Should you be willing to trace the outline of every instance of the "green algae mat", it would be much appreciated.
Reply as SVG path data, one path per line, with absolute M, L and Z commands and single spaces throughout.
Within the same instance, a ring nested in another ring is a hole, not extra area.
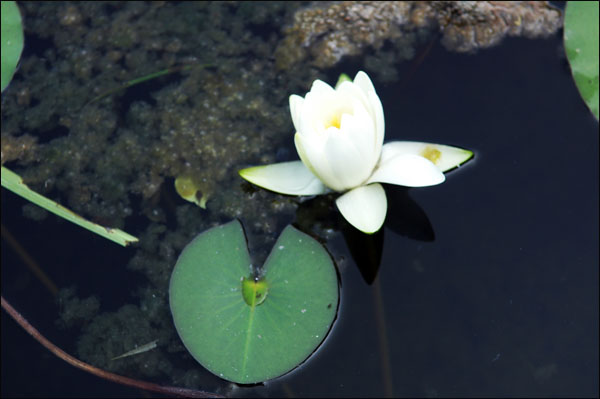
M 339 296 L 338 280 L 335 267 L 327 251 L 314 239 L 291 226 L 285 228 L 259 273 L 255 273 L 251 263 L 242 226 L 237 220 L 202 232 L 183 250 L 174 268 L 170 283 L 170 304 L 175 326 L 186 348 L 201 365 L 223 379 L 243 384 L 262 382 L 285 374 L 307 359 L 322 342 L 329 331 L 336 316 Z

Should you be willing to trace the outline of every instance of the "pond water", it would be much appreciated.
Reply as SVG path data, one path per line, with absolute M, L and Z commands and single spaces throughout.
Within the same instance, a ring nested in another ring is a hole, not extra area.
M 235 387 L 209 374 L 172 343 L 158 349 L 172 364 L 148 360 L 156 370 L 148 375 L 133 368 L 119 373 L 167 385 L 182 384 L 183 376 L 168 373 L 192 370 L 194 387 L 236 396 L 551 396 L 598 396 L 599 332 L 598 244 L 599 162 L 598 125 L 580 98 L 563 54 L 560 33 L 544 40 L 509 38 L 500 45 L 468 55 L 447 52 L 437 41 L 416 60 L 395 64 L 400 80 L 389 83 L 373 80 L 386 114 L 386 140 L 413 140 L 452 145 L 474 150 L 475 159 L 447 175 L 446 182 L 438 186 L 407 190 L 386 186 L 390 209 L 383 231 L 370 238 L 349 232 L 336 214 L 325 217 L 321 227 L 315 227 L 337 264 L 341 277 L 341 301 L 337 321 L 325 342 L 308 361 L 288 375 L 257 387 Z M 146 291 L 154 289 L 152 277 L 126 266 L 136 254 L 136 248 L 124 249 L 49 215 L 39 222 L 23 217 L 21 209 L 27 202 L 2 189 L 2 224 L 61 288 L 76 286 L 78 298 L 97 296 L 101 305 L 100 312 L 114 313 L 125 304 L 148 305 Z M 93 377 L 58 360 L 27 335 L 3 311 L 2 316 L 2 396 L 89 396 L 136 397 L 142 393 Z M 77 355 L 81 324 L 61 329 L 57 302 L 36 279 L 2 238 L 2 294 L 44 334 L 68 352 Z M 327 197 L 302 203 L 298 210 L 276 215 L 274 237 L 289 223 L 313 226 L 319 223 L 307 222 L 332 199 Z M 137 208 L 145 199 L 132 200 L 133 215 L 125 220 L 124 230 L 140 236 L 149 223 Z M 363 67 L 356 58 L 327 69 L 320 77 L 334 83 L 341 71 L 353 75 Z M 285 159 L 296 159 L 290 131 L 270 151 Z M 156 206 L 165 208 L 168 229 L 176 229 L 175 214 L 161 199 Z M 150 325 L 159 332 L 172 327 L 163 303 L 157 307 L 166 326 Z M 263 192 L 256 200 L 272 201 L 277 195 Z M 187 226 L 183 241 L 193 237 L 194 228 Z M 249 226 L 255 219 L 243 214 L 239 218 Z M 204 211 L 188 206 L 200 220 Z M 225 219 L 217 212 L 212 221 Z M 175 342 L 172 331 L 164 336 Z

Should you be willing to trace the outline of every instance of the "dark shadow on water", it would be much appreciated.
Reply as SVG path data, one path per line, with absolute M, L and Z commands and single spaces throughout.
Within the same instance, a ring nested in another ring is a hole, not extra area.
M 400 186 L 388 185 L 385 187 L 388 200 L 388 212 L 385 225 L 397 234 L 419 241 L 432 242 L 435 240 L 435 234 L 432 226 L 425 212 L 409 195 L 409 188 Z
M 368 285 L 372 284 L 376 277 L 380 266 L 384 239 L 384 228 L 371 235 L 363 233 L 345 222 L 342 231 L 345 241 L 353 260 L 357 266 L 363 278 Z
M 386 193 L 388 200 L 388 212 L 384 226 L 398 234 L 416 240 L 430 242 L 434 241 L 435 235 L 433 228 L 425 212 L 409 195 L 409 188 L 400 186 L 386 185 Z M 353 259 L 358 267 L 363 278 L 367 284 L 371 285 L 375 279 L 380 265 L 384 239 L 384 228 L 371 235 L 360 232 L 345 221 L 342 221 L 342 232 Z
M 307 232 L 314 232 L 313 237 L 324 243 L 324 238 L 319 236 L 318 230 L 324 232 L 329 229 L 339 229 L 342 233 L 353 260 L 357 266 L 364 280 L 368 285 L 372 284 L 376 277 L 380 266 L 384 239 L 384 228 L 371 235 L 363 233 L 352 226 L 344 219 L 336 208 L 333 195 L 326 196 L 319 196 L 301 201 L 296 214 L 296 223 L 301 230 Z M 435 235 L 433 228 L 425 212 L 409 195 L 409 188 L 400 186 L 386 185 L 386 193 L 388 200 L 388 212 L 385 225 L 397 234 L 416 240 L 428 242 L 434 241 Z

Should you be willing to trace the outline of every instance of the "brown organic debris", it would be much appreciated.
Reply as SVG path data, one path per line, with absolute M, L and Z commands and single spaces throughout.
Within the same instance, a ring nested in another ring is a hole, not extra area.
M 308 58 L 312 64 L 320 68 L 332 67 L 344 56 L 358 55 L 370 48 L 377 50 L 387 41 L 409 47 L 418 45 L 419 31 L 425 30 L 431 33 L 441 32 L 443 45 L 450 51 L 469 52 L 496 45 L 506 36 L 523 36 L 529 38 L 545 37 L 556 32 L 561 25 L 561 13 L 546 2 L 528 1 L 436 1 L 427 2 L 398 1 L 364 1 L 366 2 L 346 1 L 331 3 L 319 3 L 296 12 L 292 25 L 285 30 L 285 36 L 275 52 L 277 68 L 285 69 Z

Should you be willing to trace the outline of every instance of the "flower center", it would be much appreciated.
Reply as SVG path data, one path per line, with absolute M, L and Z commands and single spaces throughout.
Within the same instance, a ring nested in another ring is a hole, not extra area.
M 332 114 L 326 119 L 324 127 L 327 129 L 330 127 L 334 127 L 338 129 L 340 129 L 341 123 L 341 112 L 337 112 Z

